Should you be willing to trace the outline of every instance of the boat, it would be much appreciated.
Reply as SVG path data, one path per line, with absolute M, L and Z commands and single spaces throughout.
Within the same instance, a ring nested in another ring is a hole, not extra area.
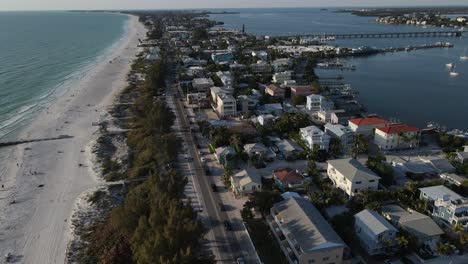
M 446 67 L 451 68 L 452 68 L 454 64 L 452 63 L 448 63 L 447 62 Z
M 453 65 L 450 67 L 450 71 L 449 75 L 454 77 L 459 75 L 459 73 L 455 72 L 455 65 Z
M 464 54 L 461 56 L 460 57 L 461 60 L 468 60 L 468 57 L 466 51 L 468 50 L 465 48 Z

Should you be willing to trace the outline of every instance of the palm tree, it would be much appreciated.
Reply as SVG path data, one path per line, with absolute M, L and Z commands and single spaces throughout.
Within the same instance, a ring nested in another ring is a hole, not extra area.
M 403 249 L 406 249 L 409 245 L 409 240 L 404 236 L 398 236 L 397 238 L 396 236 L 396 241 L 398 246 Z

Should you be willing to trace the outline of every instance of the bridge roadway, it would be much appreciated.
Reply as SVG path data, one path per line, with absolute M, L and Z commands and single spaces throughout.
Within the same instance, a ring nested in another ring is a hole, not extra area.
M 296 37 L 303 38 L 324 38 L 322 39 L 331 38 L 341 39 L 360 38 L 419 38 L 446 37 L 460 37 L 467 33 L 468 31 L 421 31 L 419 32 L 397 32 L 375 33 L 360 33 L 338 34 L 311 34 L 291 36 L 287 36 L 286 38 Z

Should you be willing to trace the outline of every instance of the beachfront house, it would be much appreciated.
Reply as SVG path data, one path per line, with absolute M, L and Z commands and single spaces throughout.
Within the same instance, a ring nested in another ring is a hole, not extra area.
M 391 249 L 393 249 L 397 246 L 396 237 L 399 231 L 382 216 L 378 212 L 366 209 L 354 215 L 355 220 L 354 227 L 355 232 L 363 248 L 369 255 L 373 255 L 391 253 Z
M 300 131 L 301 139 L 306 142 L 307 147 L 312 150 L 316 144 L 320 150 L 328 151 L 329 147 L 330 139 L 331 137 L 315 126 L 309 126 L 307 127 L 301 128 Z
M 460 225 L 468 229 L 468 198 L 463 197 L 443 185 L 438 185 L 424 188 L 420 188 L 420 199 L 428 201 L 429 205 L 429 208 L 432 212 L 432 216 L 442 225 L 449 227 L 456 224 Z
M 291 264 L 327 264 L 329 263 L 342 264 L 343 260 L 347 258 L 349 251 L 346 245 L 327 222 L 316 208 L 307 199 L 291 196 L 293 197 L 275 204 L 271 209 L 271 214 L 266 218 L 271 230 L 287 260 Z
M 323 111 L 329 111 L 333 109 L 334 109 L 334 105 L 333 101 L 330 100 L 321 95 L 317 94 L 311 94 L 306 97 L 306 106 L 307 110 L 314 112 Z
M 347 194 L 350 198 L 358 194 L 362 190 L 377 190 L 378 188 L 380 177 L 373 172 L 355 159 L 347 158 L 345 159 L 329 160 L 327 172 L 328 176 L 336 187 L 340 189 Z
M 380 118 L 370 117 L 372 118 L 363 118 L 351 119 L 347 122 L 349 127 L 354 133 L 363 135 L 367 137 L 373 137 L 374 133 L 374 130 L 378 127 L 382 127 L 388 124 L 390 124 L 390 122 Z
M 396 124 L 392 125 L 388 125 L 375 128 L 374 143 L 382 150 L 395 150 L 413 148 L 418 148 L 421 134 L 421 130 L 415 127 L 402 124 Z

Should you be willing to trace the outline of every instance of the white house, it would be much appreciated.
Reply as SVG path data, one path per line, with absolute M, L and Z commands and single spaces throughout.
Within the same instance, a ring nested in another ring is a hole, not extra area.
M 350 197 L 354 196 L 362 190 L 377 190 L 378 188 L 380 177 L 378 176 L 369 169 L 363 165 L 355 159 L 347 158 L 343 159 L 329 160 L 327 172 L 328 176 L 332 181 L 336 187 L 342 190 Z
M 363 118 L 351 119 L 348 121 L 348 125 L 352 131 L 358 134 L 361 134 L 367 137 L 372 136 L 374 135 L 374 131 L 377 127 L 381 127 L 391 123 L 383 119 L 373 117 L 371 118 Z
M 306 97 L 306 108 L 310 111 L 315 111 L 313 112 L 322 111 L 328 111 L 334 109 L 334 105 L 333 101 L 330 100 L 321 95 L 315 94 L 311 94 Z
M 265 126 L 272 125 L 276 117 L 270 114 L 265 114 L 267 115 L 259 115 L 257 118 L 259 124 L 263 126 Z
M 272 80 L 273 83 L 282 84 L 286 81 L 287 81 L 291 80 L 292 72 L 293 71 L 284 71 L 282 72 L 278 72 L 273 75 Z
M 321 151 L 322 150 L 328 151 L 330 140 L 330 136 L 325 133 L 317 127 L 315 126 L 309 126 L 300 129 L 300 133 L 302 140 L 304 140 L 309 148 L 312 150 L 314 147 L 314 145 L 318 145 Z
M 235 116 L 237 113 L 237 107 L 236 100 L 232 95 L 221 93 L 220 92 L 217 96 L 217 105 L 216 110 L 220 118 L 222 118 L 228 116 Z
M 284 71 L 289 70 L 290 66 L 291 68 L 292 63 L 291 59 L 287 58 L 280 58 L 282 59 L 277 59 L 272 62 L 272 67 L 275 73 L 276 72 L 280 72 Z
M 268 73 L 271 72 L 271 65 L 264 61 L 257 61 L 259 62 L 250 65 L 250 67 L 253 73 L 256 74 Z
M 395 239 L 399 231 L 392 225 L 382 216 L 378 213 L 374 211 L 366 209 L 354 215 L 355 221 L 354 227 L 356 235 L 359 239 L 362 246 L 367 252 L 370 255 L 390 253 L 389 251 L 391 248 L 396 246 L 396 241 Z
M 353 144 L 353 140 L 355 135 L 353 131 L 348 127 L 346 127 L 340 124 L 325 124 L 325 132 L 333 138 L 337 139 L 340 141 L 342 152 L 346 154 L 350 152 Z
M 243 195 L 252 193 L 256 191 L 261 191 L 262 187 L 261 177 L 256 170 L 252 169 L 247 169 L 240 172 L 231 176 L 231 185 L 232 189 L 236 195 Z
M 233 78 L 232 74 L 228 71 L 223 72 L 221 71 L 220 71 L 215 74 L 220 78 L 220 79 L 224 86 L 231 87 L 233 86 Z
M 210 88 L 210 92 L 212 100 L 216 105 L 217 103 L 218 94 L 222 93 L 225 94 L 233 94 L 233 90 L 232 88 L 220 87 L 214 86 Z
M 385 150 L 395 150 L 400 149 L 415 148 L 419 146 L 420 136 L 420 129 L 415 127 L 401 124 L 396 124 L 375 128 L 374 142 L 380 149 Z

